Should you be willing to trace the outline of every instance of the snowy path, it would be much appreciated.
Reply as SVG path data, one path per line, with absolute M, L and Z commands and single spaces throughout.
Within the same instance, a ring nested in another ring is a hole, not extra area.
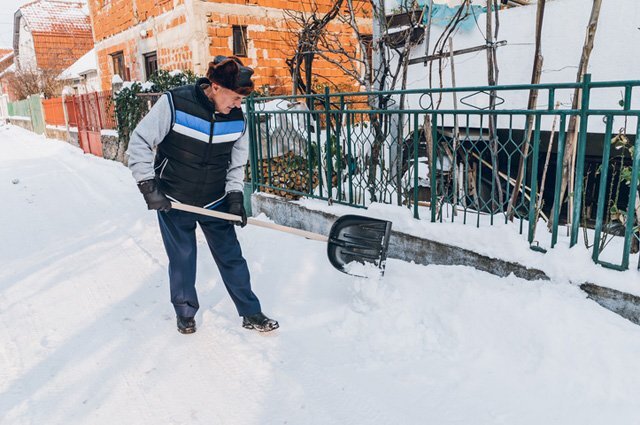
M 390 260 L 384 280 L 365 280 L 338 273 L 327 262 L 324 244 L 258 228 L 244 228 L 239 235 L 253 274 L 254 287 L 267 313 L 280 320 L 281 330 L 267 336 L 243 330 L 204 244 L 200 239 L 198 333 L 188 336 L 177 334 L 168 292 L 165 257 L 154 214 L 148 211 L 125 166 L 85 155 L 66 143 L 46 140 L 16 127 L 0 127 L 0 190 L 4 205 L 0 214 L 0 424 L 248 424 L 634 424 L 640 412 L 640 328 L 593 303 L 574 286 L 500 278 L 465 267 L 421 266 Z

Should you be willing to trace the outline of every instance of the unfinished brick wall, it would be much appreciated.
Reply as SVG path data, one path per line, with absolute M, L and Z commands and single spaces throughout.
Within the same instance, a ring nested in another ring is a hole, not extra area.
M 91 33 L 61 34 L 45 33 L 33 32 L 33 38 L 37 64 L 40 69 L 62 70 L 68 67 L 93 48 L 94 44 Z
M 88 0 L 89 9 L 91 14 L 95 41 L 100 41 L 112 36 L 120 33 L 152 17 L 156 17 L 172 10 L 177 6 L 183 4 L 184 0 Z
M 93 22 L 102 88 L 109 89 L 113 71 L 111 54 L 122 50 L 131 79 L 143 80 L 142 70 L 143 52 L 141 46 L 157 45 L 158 66 L 163 70 L 190 69 L 198 73 L 204 73 L 207 62 L 217 55 L 229 55 L 233 53 L 232 26 L 238 25 L 247 27 L 247 57 L 244 62 L 256 69 L 255 78 L 257 87 L 268 86 L 271 94 L 291 92 L 291 75 L 285 60 L 294 56 L 295 42 L 291 34 L 295 31 L 282 9 L 310 12 L 312 2 L 316 4 L 318 14 L 326 13 L 333 4 L 333 0 L 304 0 L 300 1 L 256 0 L 209 1 L 194 12 L 192 3 L 184 4 L 183 0 L 88 0 Z M 355 90 L 360 88 L 336 66 L 318 58 L 314 62 L 314 74 L 318 74 L 317 85 L 328 84 L 332 89 Z M 352 54 L 358 51 L 357 40 L 348 26 L 335 21 L 328 26 L 328 30 L 340 35 L 342 46 Z M 371 34 L 370 20 L 360 29 L 363 34 Z M 358 15 L 365 20 L 368 12 L 366 8 Z M 196 36 L 196 28 L 199 24 L 203 29 L 200 36 Z M 193 23 L 194 15 L 203 21 Z M 193 49 L 200 50 L 196 58 Z M 203 6 L 208 12 L 201 14 Z
M 110 89 L 113 76 L 114 75 L 112 55 L 119 52 L 123 53 L 125 61 L 125 67 L 128 71 L 131 80 L 141 80 L 142 78 L 138 71 L 138 65 L 139 57 L 135 41 L 129 40 L 125 42 L 116 44 L 104 49 L 97 50 L 98 65 L 99 73 L 101 80 L 101 86 L 103 90 Z M 126 75 L 121 77 L 125 79 Z
M 208 18 L 208 34 L 210 38 L 209 51 L 212 57 L 218 55 L 228 55 L 233 52 L 232 27 L 236 25 L 247 27 L 248 49 L 247 64 L 255 68 L 255 81 L 257 87 L 268 86 L 270 94 L 283 94 L 291 91 L 292 85 L 291 73 L 286 61 L 294 56 L 297 40 L 295 34 L 297 30 L 283 13 L 281 19 L 247 15 L 235 15 L 212 13 Z M 313 63 L 313 71 L 317 85 L 327 85 L 333 90 L 355 90 L 359 88 L 354 80 L 348 76 L 337 66 L 317 56 Z M 359 48 L 357 39 L 349 27 L 338 22 L 333 22 L 328 25 L 327 30 L 339 36 L 341 46 L 351 55 L 358 56 Z M 365 25 L 360 29 L 363 34 L 371 34 L 371 25 Z M 263 3 L 288 3 L 281 1 L 263 1 Z M 338 55 L 332 55 L 333 58 L 338 59 Z

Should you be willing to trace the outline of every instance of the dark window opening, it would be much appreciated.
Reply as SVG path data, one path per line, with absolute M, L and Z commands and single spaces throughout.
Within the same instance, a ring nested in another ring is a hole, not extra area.
M 118 75 L 124 80 L 128 80 L 127 70 L 125 66 L 124 55 L 122 51 L 111 54 L 113 63 L 113 71 L 114 75 Z
M 144 54 L 144 58 L 145 74 L 147 80 L 158 70 L 157 53 L 156 51 Z
M 247 26 L 233 26 L 233 55 L 241 57 L 247 57 L 247 46 L 248 42 L 247 35 Z

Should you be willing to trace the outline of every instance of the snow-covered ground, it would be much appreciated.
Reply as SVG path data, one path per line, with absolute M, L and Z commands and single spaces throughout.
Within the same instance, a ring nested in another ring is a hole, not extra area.
M 364 279 L 342 274 L 329 265 L 324 244 L 251 226 L 238 232 L 252 272 L 254 286 L 267 313 L 280 320 L 281 330 L 264 335 L 243 329 L 203 241 L 199 239 L 199 289 L 201 304 L 196 335 L 179 335 L 169 299 L 165 257 L 154 213 L 148 212 L 127 169 L 120 164 L 92 157 L 63 142 L 47 140 L 16 127 L 0 126 L 0 265 L 0 423 L 5 424 L 425 424 L 637 424 L 640 411 L 640 328 L 590 301 L 577 287 L 560 281 L 529 282 L 513 277 L 501 278 L 466 267 L 420 266 L 390 259 L 384 279 Z

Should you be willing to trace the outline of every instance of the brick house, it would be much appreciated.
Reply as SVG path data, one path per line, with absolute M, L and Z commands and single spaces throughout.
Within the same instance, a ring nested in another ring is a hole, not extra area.
M 18 69 L 53 71 L 60 71 L 68 67 L 87 52 L 93 48 L 93 37 L 90 19 L 83 3 L 58 0 L 36 0 L 20 7 L 14 14 L 14 32 L 13 49 L 15 53 L 16 65 Z
M 9 84 L 11 80 L 11 76 L 15 67 L 14 64 L 14 56 L 13 49 L 0 48 L 0 95 L 7 95 L 10 100 L 15 100 Z
M 318 14 L 325 14 L 334 2 L 327 0 L 303 0 L 299 1 L 265 0 L 190 1 L 179 0 L 87 0 L 93 25 L 98 66 L 103 89 L 109 89 L 114 73 L 120 75 L 123 79 L 144 81 L 157 69 L 189 69 L 203 75 L 212 56 L 234 54 L 245 59 L 245 63 L 256 70 L 255 79 L 256 87 L 269 86 L 271 94 L 291 91 L 291 79 L 286 60 L 294 55 L 291 23 L 284 11 L 307 12 L 312 9 L 311 2 L 317 8 Z M 345 76 L 339 69 L 320 59 L 314 61 L 314 73 L 322 76 L 325 81 L 353 86 L 353 81 Z M 333 21 L 328 29 L 339 35 L 347 49 L 357 50 L 355 36 L 346 25 Z M 371 34 L 371 19 L 360 15 L 361 32 Z

